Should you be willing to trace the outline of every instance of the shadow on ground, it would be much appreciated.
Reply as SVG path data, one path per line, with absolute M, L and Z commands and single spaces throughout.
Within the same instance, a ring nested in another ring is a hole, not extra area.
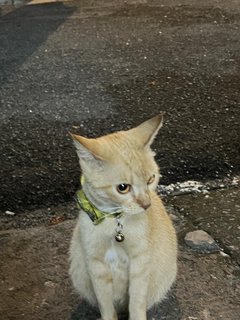
M 46 41 L 46 39 L 75 11 L 74 7 L 69 7 L 61 2 L 52 3 L 33 5 L 29 5 L 23 6 L 1 17 L 0 16 L 1 39 L 0 55 L 1 59 L 0 71 L 0 85 L 9 82 L 11 83 L 15 77 L 15 73 L 23 64 L 26 59 L 31 56 L 42 43 Z M 46 23 L 42 18 L 51 15 L 53 18 Z M 58 15 L 58 19 L 54 19 L 54 15 Z
M 154 319 L 163 320 L 180 320 L 181 318 L 181 313 L 179 305 L 176 297 L 172 291 L 165 300 L 160 304 L 155 306 L 149 311 L 148 310 L 147 319 L 150 320 Z M 69 320 L 95 320 L 100 317 L 99 311 L 86 304 L 86 302 L 83 302 L 77 306 L 73 312 Z M 120 315 L 118 320 L 128 320 L 128 316 L 126 315 Z

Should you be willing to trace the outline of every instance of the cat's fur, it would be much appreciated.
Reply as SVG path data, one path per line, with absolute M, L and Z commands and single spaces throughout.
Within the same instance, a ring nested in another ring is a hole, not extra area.
M 116 229 L 116 218 L 105 218 L 103 222 L 94 226 L 87 213 L 81 212 L 73 235 L 70 250 L 70 273 L 73 284 L 79 294 L 90 303 L 99 306 L 102 320 L 117 320 L 117 311 L 129 310 L 129 320 L 146 320 L 146 310 L 163 299 L 175 279 L 177 248 L 175 232 L 171 221 L 155 191 L 158 182 L 159 174 L 158 166 L 155 162 L 150 146 L 162 124 L 162 116 L 161 114 L 130 130 L 118 132 L 95 139 L 90 139 L 80 136 L 72 135 L 75 143 L 85 181 L 83 189 L 89 200 L 100 210 L 111 212 L 121 209 L 124 213 L 122 221 L 125 240 L 119 244 L 115 239 Z M 130 191 L 125 194 L 119 194 L 115 187 L 121 183 L 127 183 L 131 185 Z M 151 178 L 155 174 L 155 181 Z M 151 184 L 147 184 L 150 178 Z

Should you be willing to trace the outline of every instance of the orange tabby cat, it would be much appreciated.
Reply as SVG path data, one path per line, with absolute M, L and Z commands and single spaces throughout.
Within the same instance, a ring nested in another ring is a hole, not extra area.
M 90 139 L 80 136 L 72 135 L 78 154 L 83 175 L 82 182 L 82 189 L 77 196 L 81 209 L 78 221 L 74 231 L 70 249 L 70 273 L 74 287 L 81 296 L 92 304 L 99 307 L 102 320 L 118 320 L 117 313 L 128 309 L 130 320 L 146 320 L 146 311 L 154 304 L 161 301 L 165 296 L 175 279 L 177 269 L 176 265 L 177 247 L 175 231 L 160 199 L 155 192 L 159 177 L 159 171 L 152 152 L 150 146 L 162 124 L 162 114 L 153 118 L 130 130 L 117 132 L 95 139 Z

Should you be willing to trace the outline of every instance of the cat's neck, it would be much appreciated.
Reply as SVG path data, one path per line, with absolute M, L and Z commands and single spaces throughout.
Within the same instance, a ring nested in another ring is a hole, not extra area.
M 120 207 L 119 207 L 104 195 L 104 193 L 100 190 L 95 189 L 90 185 L 87 182 L 83 184 L 82 188 L 85 194 L 88 199 L 95 207 L 101 211 L 107 212 L 110 213 L 114 212 L 119 211 Z

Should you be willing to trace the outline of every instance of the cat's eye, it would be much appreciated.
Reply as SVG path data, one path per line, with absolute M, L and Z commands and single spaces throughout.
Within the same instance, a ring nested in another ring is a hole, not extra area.
M 125 183 L 122 183 L 117 186 L 117 191 L 122 194 L 125 194 L 129 192 L 131 187 L 130 185 Z
M 153 174 L 149 179 L 147 183 L 148 185 L 153 183 L 155 179 L 155 174 Z

